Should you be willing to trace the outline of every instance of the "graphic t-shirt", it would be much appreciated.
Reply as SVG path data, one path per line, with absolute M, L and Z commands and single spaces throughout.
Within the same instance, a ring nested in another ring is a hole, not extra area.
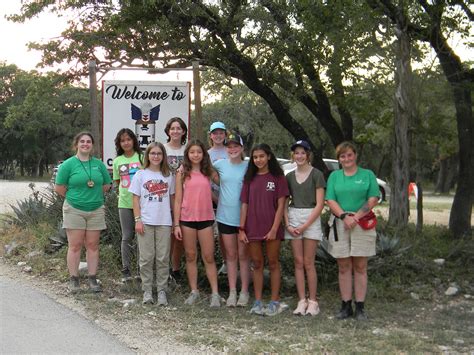
M 142 223 L 157 226 L 172 226 L 171 207 L 171 201 L 170 196 L 175 194 L 175 180 L 174 175 L 170 174 L 167 178 L 160 172 L 155 172 L 148 169 L 138 171 L 135 175 L 129 190 L 133 195 L 140 196 L 140 204 Z
M 288 185 L 285 176 L 276 176 L 269 173 L 261 175 L 256 175 L 250 183 L 244 182 L 240 197 L 242 202 L 248 204 L 248 208 L 245 229 L 247 237 L 250 241 L 261 241 L 266 234 L 270 231 L 273 225 L 276 212 L 278 205 L 278 199 L 289 195 Z M 280 225 L 277 234 L 277 239 L 283 239 L 284 233 L 282 225 Z
M 134 156 L 128 157 L 121 155 L 117 157 L 113 160 L 113 180 L 120 180 L 119 185 L 119 196 L 118 207 L 132 209 L 133 207 L 132 194 L 128 190 L 131 184 L 133 178 L 137 171 L 141 169 L 141 165 L 139 157 L 139 153 L 135 152 Z
M 82 162 L 75 155 L 62 163 L 59 168 L 55 183 L 58 185 L 63 185 L 67 186 L 66 197 L 67 202 L 74 208 L 84 211 L 92 211 L 104 205 L 103 186 L 111 183 L 111 178 L 103 162 L 93 157 L 88 161 Z M 89 180 L 93 180 L 94 186 L 90 188 L 87 184 Z
M 247 169 L 248 163 L 247 161 L 243 161 L 237 164 L 233 164 L 227 159 L 222 159 L 214 162 L 214 167 L 219 174 L 220 186 L 220 191 L 216 215 L 216 220 L 227 225 L 234 226 L 240 226 L 240 209 L 241 205 L 240 200 L 240 195 L 243 183 L 243 178 Z
M 322 172 L 315 168 L 311 168 L 311 171 L 305 181 L 300 184 L 296 179 L 296 170 L 290 172 L 286 176 L 291 197 L 289 206 L 297 208 L 314 208 L 317 202 L 316 199 L 316 189 L 321 188 L 325 188 L 326 184 Z
M 343 169 L 333 171 L 329 177 L 327 187 L 325 199 L 336 201 L 342 209 L 342 210 L 350 212 L 357 212 L 370 197 L 379 197 L 379 189 L 375 175 L 371 170 L 365 169 L 358 167 L 356 174 L 350 176 L 346 176 Z
M 170 146 L 169 143 L 165 143 L 167 144 L 164 144 L 166 150 L 168 163 L 174 174 L 176 171 L 182 163 L 184 159 L 184 156 L 185 146 L 181 146 L 179 149 L 175 149 Z

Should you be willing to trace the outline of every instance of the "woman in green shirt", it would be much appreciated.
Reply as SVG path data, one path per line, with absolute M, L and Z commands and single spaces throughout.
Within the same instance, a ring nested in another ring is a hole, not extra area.
M 78 271 L 82 246 L 86 247 L 86 258 L 89 276 L 89 287 L 92 292 L 100 292 L 101 288 L 97 281 L 96 276 L 99 259 L 99 240 L 101 230 L 106 229 L 104 207 L 104 193 L 110 189 L 111 178 L 103 162 L 91 156 L 95 139 L 89 132 L 81 132 L 74 137 L 73 144 L 76 154 L 62 163 L 56 177 L 55 191 L 65 198 L 63 209 L 63 226 L 66 230 L 68 241 L 67 263 L 70 275 L 70 292 L 75 293 L 80 290 Z
M 362 228 L 362 218 L 370 213 L 373 207 L 378 203 L 379 191 L 375 175 L 372 171 L 358 167 L 356 149 L 355 145 L 349 142 L 343 142 L 336 147 L 336 156 L 343 169 L 332 172 L 328 179 L 325 199 L 333 214 L 331 231 L 329 237 L 329 253 L 338 260 L 339 285 L 342 301 L 342 307 L 336 318 L 344 319 L 353 315 L 352 302 L 352 284 L 354 284 L 355 302 L 356 308 L 355 315 L 358 320 L 368 319 L 364 310 L 364 304 L 367 288 L 367 261 L 369 256 L 375 255 L 375 247 L 376 237 L 375 224 L 368 230 L 366 225 Z

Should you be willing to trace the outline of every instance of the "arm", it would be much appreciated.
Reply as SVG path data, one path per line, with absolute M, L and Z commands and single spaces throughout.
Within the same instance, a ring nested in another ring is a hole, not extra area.
M 65 197 L 67 190 L 67 189 L 66 185 L 57 185 L 56 183 L 55 188 L 55 192 L 59 195 L 63 197 Z
M 220 179 L 218 171 L 215 170 L 214 169 L 212 174 L 211 177 L 212 182 L 213 182 L 217 185 L 221 184 L 220 183 Z
M 264 237 L 265 240 L 275 240 L 277 235 L 278 228 L 280 227 L 283 216 L 285 204 L 286 196 L 285 196 L 278 198 L 278 202 L 277 209 L 275 215 L 273 224 L 271 229 Z
M 367 202 L 360 208 L 354 216 L 355 219 L 358 220 L 363 217 L 371 211 L 373 207 L 375 207 L 378 203 L 378 198 L 376 197 L 369 197 Z
M 240 219 L 239 236 L 239 240 L 245 244 L 249 243 L 245 230 L 245 225 L 247 216 L 248 208 L 248 204 L 246 203 L 241 203 Z
M 181 229 L 179 225 L 181 208 L 183 193 L 182 174 L 177 171 L 176 178 L 175 191 L 174 204 L 173 211 L 174 235 L 177 240 L 182 240 L 182 236 Z
M 140 196 L 134 195 L 133 196 L 133 212 L 135 219 L 135 231 L 139 234 L 143 235 L 144 233 L 144 228 L 143 223 L 141 219 L 136 219 L 136 218 L 141 216 L 140 201 Z
M 344 213 L 344 211 L 335 200 L 326 200 L 326 202 L 330 208 L 332 213 L 337 217 L 340 218 Z M 357 220 L 355 220 L 351 214 L 347 214 L 342 220 L 343 220 L 345 229 L 351 229 L 357 224 Z
M 324 207 L 324 195 L 325 193 L 324 188 L 317 188 L 316 191 L 316 205 L 313 209 L 307 221 L 303 224 L 299 226 L 295 229 L 295 233 L 298 235 L 302 233 L 320 216 L 322 211 Z
M 103 192 L 104 193 L 108 192 L 110 190 L 111 186 L 111 184 L 106 184 L 102 186 Z
M 297 237 L 298 235 L 299 234 L 295 233 L 295 228 L 291 226 L 290 227 L 288 214 L 289 202 L 289 197 L 287 197 L 285 201 L 283 219 L 284 217 L 284 224 L 286 229 L 293 237 Z

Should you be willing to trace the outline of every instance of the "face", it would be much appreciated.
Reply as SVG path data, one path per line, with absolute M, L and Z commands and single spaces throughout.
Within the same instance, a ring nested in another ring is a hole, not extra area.
M 267 169 L 268 167 L 268 163 L 270 159 L 270 155 L 268 155 L 265 151 L 261 150 L 255 150 L 252 155 L 252 158 L 254 163 L 259 170 Z
M 86 154 L 90 154 L 92 150 L 93 146 L 92 140 L 90 136 L 86 135 L 82 135 L 78 140 L 76 147 L 78 152 Z
M 226 136 L 226 131 L 222 129 L 216 129 L 211 132 L 210 133 L 210 137 L 214 144 L 223 144 L 224 141 Z
M 228 145 L 227 143 L 226 150 L 228 155 L 230 159 L 234 158 L 241 157 L 242 151 L 242 146 L 236 143 L 232 142 L 231 141 Z
M 179 123 L 180 122 L 173 122 L 171 125 L 168 133 L 172 141 L 177 141 L 181 142 L 181 140 L 184 134 L 184 131 Z
M 120 145 L 121 147 L 124 151 L 126 153 L 133 151 L 133 141 L 131 137 L 128 134 L 124 133 L 120 138 Z
M 160 165 L 163 160 L 163 153 L 159 147 L 154 147 L 150 150 L 149 154 L 148 158 L 149 158 L 150 165 L 156 166 L 160 166 Z
M 194 164 L 198 164 L 202 161 L 203 157 L 203 151 L 200 146 L 194 145 L 192 146 L 191 146 L 188 152 L 188 157 L 191 163 Z
M 347 149 L 347 150 L 340 154 L 339 157 L 339 161 L 342 166 L 343 169 L 350 168 L 356 166 L 357 155 L 356 154 L 352 149 Z
M 298 165 L 304 165 L 308 163 L 308 154 L 304 148 L 302 147 L 296 147 L 293 153 L 293 159 L 296 163 Z

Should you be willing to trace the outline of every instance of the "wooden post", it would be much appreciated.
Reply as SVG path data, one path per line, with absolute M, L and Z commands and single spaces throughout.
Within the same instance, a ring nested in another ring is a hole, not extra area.
M 97 91 L 96 66 L 96 62 L 92 60 L 88 62 L 89 76 L 89 83 L 90 105 L 90 114 L 91 132 L 95 140 L 94 149 L 97 157 L 101 158 L 103 154 L 102 147 L 102 136 L 100 126 L 99 116 L 98 112 Z
M 194 117 L 196 121 L 196 134 L 193 136 L 205 143 L 203 137 L 202 114 L 200 86 L 200 80 L 199 63 L 198 59 L 192 62 L 193 72 L 193 77 L 194 99 L 194 104 L 195 108 L 194 113 Z

